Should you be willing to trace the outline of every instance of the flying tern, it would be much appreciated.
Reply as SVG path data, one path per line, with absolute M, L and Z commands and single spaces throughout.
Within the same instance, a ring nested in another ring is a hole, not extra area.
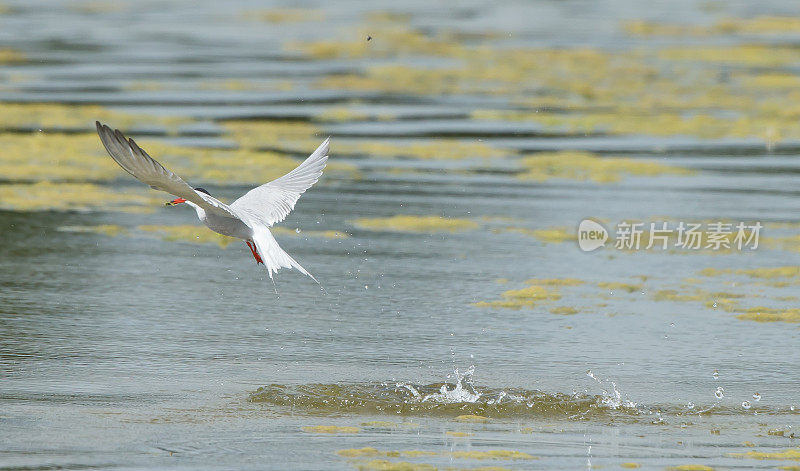
M 326 139 L 310 156 L 292 171 L 270 182 L 252 189 L 229 205 L 222 202 L 212 196 L 203 188 L 194 188 L 151 157 L 131 139 L 103 124 L 96 122 L 97 131 L 103 144 L 111 157 L 125 170 L 139 180 L 155 189 L 169 193 L 178 197 L 166 203 L 170 206 L 185 203 L 194 208 L 198 217 L 209 229 L 220 234 L 244 240 L 257 263 L 265 264 L 271 279 L 280 268 L 294 268 L 317 281 L 314 277 L 280 247 L 270 232 L 269 227 L 284 220 L 291 211 L 302 194 L 318 181 L 327 163 L 330 139 Z

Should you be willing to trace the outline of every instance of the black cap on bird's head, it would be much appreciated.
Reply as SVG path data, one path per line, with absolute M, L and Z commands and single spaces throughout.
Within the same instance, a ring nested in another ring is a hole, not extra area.
M 166 203 L 164 205 L 171 206 L 186 202 L 186 199 L 182 198 L 177 198 L 175 199 L 170 201 Z M 211 196 L 209 192 L 203 188 L 199 187 L 198 188 L 194 188 L 195 191 L 204 193 L 210 196 Z

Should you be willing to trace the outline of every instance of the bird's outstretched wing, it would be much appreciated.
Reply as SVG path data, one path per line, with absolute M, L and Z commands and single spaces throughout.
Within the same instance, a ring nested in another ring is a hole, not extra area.
M 328 138 L 304 161 L 297 167 L 285 175 L 251 190 L 231 204 L 230 207 L 245 220 L 257 222 L 270 226 L 285 219 L 294 207 L 300 196 L 318 180 L 326 166 L 329 150 L 330 138 Z
M 158 190 L 163 191 L 192 202 L 204 209 L 205 211 L 225 217 L 238 218 L 235 212 L 227 205 L 204 193 L 195 191 L 192 187 L 178 176 L 153 159 L 131 139 L 127 138 L 118 130 L 114 130 L 96 121 L 97 132 L 103 144 L 111 157 L 125 170 L 139 180 Z

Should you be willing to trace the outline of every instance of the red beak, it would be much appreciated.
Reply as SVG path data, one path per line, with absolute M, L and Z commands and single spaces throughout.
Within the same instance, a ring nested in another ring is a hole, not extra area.
M 177 198 L 169 202 L 165 203 L 165 205 L 170 206 L 175 205 L 186 202 L 186 199 L 181 198 Z

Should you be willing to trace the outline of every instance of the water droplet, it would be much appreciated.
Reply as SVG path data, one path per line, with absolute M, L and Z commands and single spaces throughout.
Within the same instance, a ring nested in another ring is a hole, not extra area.
M 295 231 L 295 232 L 299 234 L 300 232 L 301 234 L 301 230 L 300 228 L 296 228 Z
M 692 409 L 694 409 L 695 405 L 693 402 L 688 402 L 686 406 L 687 406 L 687 408 L 691 410 Z
M 719 376 L 719 373 L 717 369 L 715 369 L 712 375 L 715 380 L 717 380 Z
M 745 409 L 750 409 L 751 407 L 751 403 L 748 401 L 743 401 L 742 403 L 742 407 Z
M 752 397 L 756 402 L 760 401 L 761 397 L 760 393 L 756 392 L 758 393 L 754 393 Z
M 793 411 L 795 411 L 795 406 L 790 406 L 790 410 Z
M 673 322 L 674 323 L 670 323 L 670 327 L 675 327 L 675 323 Z
M 715 397 L 718 399 L 722 399 L 724 396 L 724 390 L 722 387 L 718 387 L 715 392 Z

